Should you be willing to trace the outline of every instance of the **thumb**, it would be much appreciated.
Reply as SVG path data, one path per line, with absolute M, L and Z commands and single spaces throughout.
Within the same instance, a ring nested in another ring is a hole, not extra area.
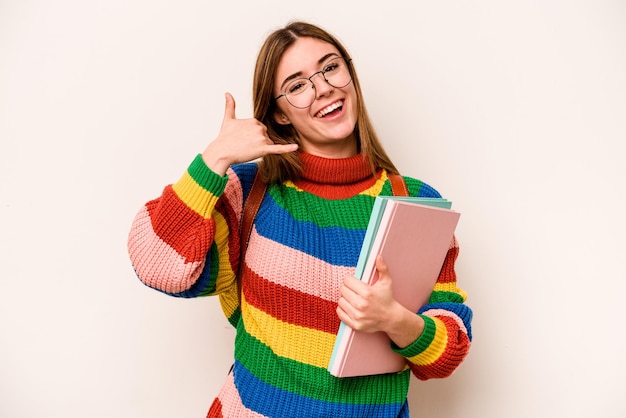
M 389 280 L 388 267 L 387 265 L 383 259 L 382 255 L 378 254 L 375 261 L 375 266 L 378 273 L 378 280 L 376 281 Z
M 225 95 L 225 104 L 224 119 L 236 119 L 235 108 L 236 105 L 233 97 L 228 91 Z

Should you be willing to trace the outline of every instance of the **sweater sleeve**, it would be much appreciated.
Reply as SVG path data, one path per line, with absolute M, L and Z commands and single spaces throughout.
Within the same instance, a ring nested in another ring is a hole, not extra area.
M 465 305 L 466 295 L 464 291 L 457 287 L 456 275 L 454 265 L 459 253 L 459 248 L 456 238 L 454 238 L 447 253 L 437 282 L 428 303 L 417 313 L 424 319 L 425 327 L 422 333 L 414 343 L 403 349 L 393 348 L 399 353 L 406 357 L 413 373 L 418 379 L 425 380 L 432 378 L 443 378 L 452 374 L 465 358 L 470 348 L 472 336 L 471 331 L 472 310 Z
M 239 246 L 239 222 L 243 205 L 242 200 L 243 192 L 242 179 L 230 168 L 226 176 L 219 176 L 208 168 L 199 154 L 178 182 L 165 187 L 161 196 L 145 204 L 134 218 L 128 238 L 128 253 L 136 274 L 144 284 L 172 296 L 183 297 L 193 297 L 217 294 L 232 298 L 236 293 L 235 273 L 238 264 Z

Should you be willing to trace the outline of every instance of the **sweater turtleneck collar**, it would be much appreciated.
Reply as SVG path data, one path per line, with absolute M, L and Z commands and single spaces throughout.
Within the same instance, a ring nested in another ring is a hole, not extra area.
M 375 184 L 381 173 L 379 168 L 377 175 L 373 175 L 370 167 L 365 157 L 360 154 L 351 157 L 334 159 L 317 156 L 302 152 L 299 155 L 302 166 L 301 178 L 294 183 L 304 190 L 324 198 L 333 199 L 342 199 L 357 195 Z
M 302 164 L 302 179 L 308 182 L 333 185 L 346 185 L 360 182 L 372 177 L 372 172 L 366 159 L 362 154 L 358 154 L 352 157 L 335 159 L 317 156 L 304 152 L 300 152 L 299 157 Z

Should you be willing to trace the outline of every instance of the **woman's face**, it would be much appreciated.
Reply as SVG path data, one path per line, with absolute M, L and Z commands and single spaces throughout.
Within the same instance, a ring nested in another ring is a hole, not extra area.
M 277 111 L 273 118 L 280 124 L 292 124 L 298 133 L 302 149 L 311 154 L 333 158 L 343 158 L 355 155 L 357 151 L 356 138 L 354 132 L 357 119 L 357 95 L 352 81 L 342 88 L 334 87 L 327 83 L 321 73 L 311 79 L 314 85 L 312 103 L 308 108 L 296 108 L 287 101 L 286 97 L 282 97 L 277 100 Z M 299 39 L 284 52 L 276 71 L 276 79 L 274 87 L 274 98 L 286 92 L 287 85 L 294 79 L 307 78 L 324 69 L 324 65 L 334 58 L 342 56 L 333 45 L 314 38 L 305 37 Z

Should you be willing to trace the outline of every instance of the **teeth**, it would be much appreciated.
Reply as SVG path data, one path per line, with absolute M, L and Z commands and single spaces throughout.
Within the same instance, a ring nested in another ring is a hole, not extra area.
M 315 116 L 320 118 L 335 110 L 343 105 L 343 101 L 339 101 L 339 102 L 334 103 L 319 111 Z

